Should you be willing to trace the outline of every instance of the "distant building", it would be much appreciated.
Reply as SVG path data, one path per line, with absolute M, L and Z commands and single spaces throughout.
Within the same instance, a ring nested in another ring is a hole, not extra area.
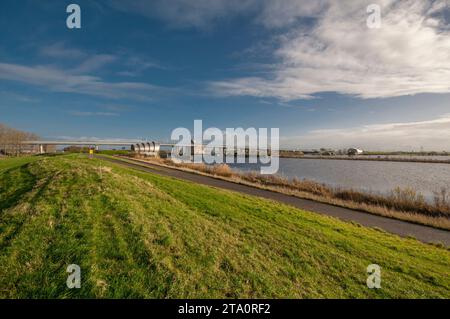
M 326 151 L 322 151 L 320 154 L 320 155 L 325 156 L 334 156 L 337 154 L 332 150 L 324 150 Z
M 364 153 L 364 151 L 360 149 L 354 148 L 350 148 L 347 150 L 347 154 L 350 155 L 360 155 Z

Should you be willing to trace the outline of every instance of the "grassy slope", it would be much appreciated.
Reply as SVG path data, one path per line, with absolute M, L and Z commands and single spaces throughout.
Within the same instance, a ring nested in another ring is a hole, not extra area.
M 41 159 L 41 157 L 37 156 L 23 156 L 25 157 L 13 158 L 0 158 L 0 173 L 5 170 L 10 169 L 24 165 Z
M 42 159 L 28 164 L 10 162 L 11 169 L 0 169 L 0 297 L 41 297 L 46 298 L 77 297 L 147 297 L 151 298 L 196 297 L 338 297 L 450 297 L 450 251 L 410 239 L 404 239 L 269 201 L 123 168 L 96 159 L 92 160 L 78 155 Z M 377 262 L 382 268 L 382 290 L 369 290 L 366 286 L 366 266 Z M 66 289 L 66 267 L 74 262 L 82 268 L 82 287 L 78 290 Z

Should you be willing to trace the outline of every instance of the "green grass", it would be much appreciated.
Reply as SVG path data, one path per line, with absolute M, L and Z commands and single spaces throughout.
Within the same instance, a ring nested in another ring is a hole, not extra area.
M 5 170 L 14 168 L 19 167 L 24 165 L 38 160 L 42 158 L 38 156 L 25 156 L 23 157 L 11 158 L 5 157 L 7 158 L 0 158 L 0 173 Z
M 28 161 L 21 159 L 0 161 L 0 298 L 214 298 L 418 298 L 450 298 L 450 252 L 443 248 L 421 243 L 413 239 L 404 239 L 378 231 L 300 210 L 271 201 L 132 170 L 81 155 L 42 157 Z M 366 285 L 366 266 L 375 263 L 382 267 L 382 289 L 369 290 Z M 70 264 L 79 264 L 82 270 L 82 289 L 68 289 L 66 267 Z

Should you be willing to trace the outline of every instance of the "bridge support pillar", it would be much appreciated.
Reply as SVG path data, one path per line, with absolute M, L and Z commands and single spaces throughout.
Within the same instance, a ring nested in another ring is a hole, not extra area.
M 38 145 L 39 149 L 39 154 L 44 154 L 45 152 L 44 145 L 40 144 Z
M 97 151 L 99 151 L 99 146 L 97 144 L 95 147 L 95 151 L 99 152 Z

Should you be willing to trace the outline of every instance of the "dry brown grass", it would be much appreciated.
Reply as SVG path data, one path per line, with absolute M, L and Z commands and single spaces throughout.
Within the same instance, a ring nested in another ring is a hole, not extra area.
M 450 230 L 450 193 L 444 188 L 434 194 L 434 199 L 431 203 L 426 200 L 423 195 L 411 188 L 402 189 L 398 187 L 386 195 L 367 193 L 351 189 L 334 188 L 327 185 L 308 180 L 303 180 L 296 178 L 290 179 L 277 175 L 262 175 L 256 172 L 235 172 L 226 164 L 211 165 L 188 163 L 175 163 L 169 159 L 148 158 L 143 160 L 158 164 L 208 175 L 226 180 L 299 197 L 339 206 L 367 212 L 373 214 L 399 219 L 443 229 Z

